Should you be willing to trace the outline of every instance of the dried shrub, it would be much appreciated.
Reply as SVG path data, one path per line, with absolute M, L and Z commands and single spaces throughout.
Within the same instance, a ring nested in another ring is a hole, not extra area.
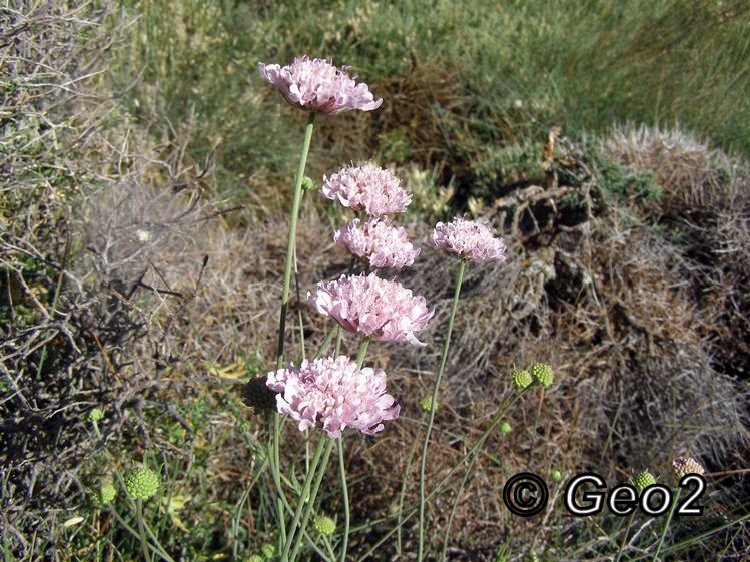
M 164 385 L 156 375 L 177 355 L 165 340 L 175 315 L 191 301 L 202 263 L 194 263 L 192 282 L 163 288 L 161 271 L 214 211 L 200 202 L 200 172 L 184 161 L 184 145 L 162 146 L 158 156 L 146 156 L 140 136 L 129 133 L 119 114 L 119 100 L 96 94 L 94 79 L 113 40 L 103 25 L 111 5 L 23 2 L 0 11 L 0 60 L 9 82 L 3 85 L 4 106 L 0 131 L 0 206 L 2 225 L 0 236 L 0 378 L 5 399 L 0 404 L 0 450 L 3 542 L 18 558 L 55 557 L 61 534 L 59 522 L 86 499 L 87 460 L 106 445 L 115 449 L 123 441 L 150 438 L 143 419 L 144 407 L 170 410 L 163 398 Z M 86 416 L 96 406 L 106 413 L 97 436 Z

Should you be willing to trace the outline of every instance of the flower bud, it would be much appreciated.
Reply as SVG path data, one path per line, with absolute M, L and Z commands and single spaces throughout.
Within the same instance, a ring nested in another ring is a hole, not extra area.
M 112 484 L 111 482 L 106 482 L 101 484 L 98 489 L 94 489 L 91 493 L 91 497 L 96 506 L 101 507 L 107 505 L 115 499 L 117 492 L 116 488 Z
M 561 471 L 557 468 L 552 468 L 550 471 L 550 475 L 551 479 L 555 482 L 559 482 L 563 480 L 563 475 Z
M 532 384 L 533 380 L 531 374 L 527 370 L 523 369 L 517 369 L 515 368 L 511 370 L 510 375 L 515 387 L 522 390 L 528 388 Z
M 324 515 L 317 515 L 313 521 L 314 526 L 321 534 L 329 536 L 333 534 L 336 527 L 335 522 L 331 518 Z
M 431 397 L 428 396 L 421 399 L 419 403 L 421 409 L 426 412 L 437 411 L 439 407 L 439 403 L 436 401 L 434 405 Z
M 554 382 L 554 375 L 550 366 L 543 363 L 536 363 L 531 366 L 530 371 L 533 378 L 538 384 L 544 388 L 549 388 Z
M 644 470 L 636 474 L 631 477 L 631 482 L 636 489 L 639 494 L 646 488 L 651 485 L 656 483 L 655 477 L 647 470 Z
M 261 554 L 265 560 L 270 560 L 275 556 L 276 552 L 276 548 L 274 544 L 270 543 L 266 543 L 261 546 Z
M 96 423 L 102 419 L 104 415 L 102 410 L 98 408 L 94 408 L 89 411 L 87 417 L 88 421 L 93 422 L 91 423 Z
M 125 488 L 129 496 L 135 499 L 139 499 L 146 500 L 156 494 L 160 482 L 159 477 L 155 472 L 148 468 L 143 467 L 134 469 L 125 477 Z

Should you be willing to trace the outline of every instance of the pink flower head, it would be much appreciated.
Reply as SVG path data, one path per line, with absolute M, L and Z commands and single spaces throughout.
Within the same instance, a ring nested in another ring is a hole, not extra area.
M 421 346 L 425 345 L 415 337 L 414 333 L 424 329 L 434 314 L 434 309 L 429 311 L 424 297 L 415 297 L 411 291 L 395 281 L 387 280 L 372 273 L 368 275 L 342 275 L 338 280 L 318 282 L 315 298 L 308 292 L 307 299 L 321 313 L 329 316 L 337 321 L 345 329 L 370 338 L 374 341 L 393 342 L 406 342 Z
M 299 58 L 295 58 L 292 64 L 284 67 L 274 64 L 259 63 L 259 72 L 262 77 L 275 86 L 289 103 L 306 110 L 327 114 L 336 114 L 343 111 L 357 109 L 365 111 L 376 109 L 382 104 L 382 98 L 375 102 L 365 83 L 356 84 L 353 78 L 347 75 L 348 66 L 337 68 L 325 60 L 319 59 L 309 59 L 306 54 Z
M 353 427 L 370 436 L 384 429 L 383 421 L 396 419 L 401 411 L 393 396 L 386 393 L 386 373 L 381 369 L 360 368 L 346 356 L 314 359 L 311 363 L 304 359 L 299 367 L 292 366 L 268 373 L 266 385 L 277 393 L 276 398 L 277 410 L 282 414 L 290 415 L 298 424 L 301 431 L 314 426 L 321 426 L 330 438 L 338 438 L 345 427 Z
M 400 269 L 413 264 L 415 259 L 420 253 L 420 248 L 416 248 L 409 240 L 405 228 L 398 226 L 393 226 L 378 218 L 367 220 L 360 229 L 360 220 L 356 217 L 351 223 L 337 230 L 334 235 L 334 242 L 348 249 L 352 254 L 366 259 L 371 267 Z
M 343 206 L 352 208 L 357 211 L 363 211 L 370 215 L 379 215 L 391 213 L 403 212 L 411 202 L 411 196 L 400 184 L 400 180 L 387 170 L 370 164 L 359 166 L 349 166 L 341 169 L 329 178 L 324 176 L 324 183 L 320 192 L 326 197 L 333 200 L 338 200 Z
M 505 262 L 505 254 L 506 246 L 503 240 L 495 237 L 486 225 L 475 221 L 470 221 L 456 216 L 451 223 L 438 222 L 432 235 L 432 240 L 437 247 L 449 252 L 459 255 L 462 259 L 468 259 L 476 261 L 494 259 Z

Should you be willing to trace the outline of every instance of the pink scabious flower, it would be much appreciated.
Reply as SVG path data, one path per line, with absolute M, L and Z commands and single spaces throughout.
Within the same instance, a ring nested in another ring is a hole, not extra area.
M 372 94 L 365 83 L 355 83 L 354 79 L 347 74 L 348 67 L 337 68 L 325 60 L 319 59 L 309 59 L 306 54 L 299 58 L 295 58 L 292 64 L 282 67 L 276 64 L 259 63 L 259 73 L 266 80 L 275 86 L 289 103 L 305 110 L 333 115 L 346 110 L 360 110 L 367 111 L 377 109 L 382 103 L 382 98 L 374 102 Z
M 321 189 L 321 194 L 332 200 L 338 200 L 343 206 L 351 208 L 356 211 L 363 211 L 370 215 L 381 215 L 391 213 L 403 212 L 411 202 L 411 196 L 400 184 L 400 180 L 387 170 L 370 164 L 365 164 L 361 166 L 348 166 L 341 169 L 330 177 L 324 177 L 324 183 Z
M 299 367 L 290 364 L 288 368 L 268 373 L 266 385 L 277 393 L 276 398 L 277 410 L 299 422 L 298 428 L 302 431 L 320 425 L 330 438 L 338 438 L 345 427 L 351 427 L 371 436 L 384 428 L 383 421 L 396 419 L 401 411 L 393 396 L 386 393 L 386 374 L 382 369 L 360 368 L 346 356 L 314 359 L 311 363 L 304 359 Z
M 467 220 L 456 216 L 451 223 L 438 222 L 432 235 L 432 240 L 437 247 L 446 251 L 456 254 L 462 258 L 477 261 L 494 259 L 505 262 L 505 254 L 506 246 L 503 240 L 494 236 L 489 228 L 484 224 L 474 221 Z
M 360 220 L 356 217 L 351 224 L 342 227 L 335 232 L 333 241 L 346 248 L 354 255 L 366 259 L 371 267 L 400 269 L 413 264 L 415 259 L 420 253 L 420 248 L 416 248 L 409 240 L 405 228 L 398 226 L 393 226 L 380 219 L 371 219 L 365 222 L 360 226 Z
M 406 342 L 420 346 L 426 346 L 413 334 L 424 329 L 434 314 L 434 309 L 429 311 L 425 297 L 417 296 L 397 282 L 381 278 L 371 272 L 369 275 L 343 275 L 336 280 L 319 282 L 314 298 L 308 291 L 307 300 L 321 313 L 329 316 L 334 319 L 345 329 L 370 338 L 374 341 L 391 342 Z

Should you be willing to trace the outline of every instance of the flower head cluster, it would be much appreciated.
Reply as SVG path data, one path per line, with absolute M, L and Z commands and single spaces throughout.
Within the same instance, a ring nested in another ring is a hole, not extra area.
M 347 110 L 360 110 L 367 111 L 377 109 L 382 103 L 383 99 L 375 100 L 365 83 L 356 83 L 354 79 L 347 74 L 348 67 L 337 68 L 327 61 L 320 59 L 309 59 L 306 54 L 299 58 L 295 58 L 292 64 L 282 67 L 276 64 L 259 63 L 259 71 L 261 76 L 276 87 L 289 103 L 305 110 L 327 114 L 335 114 Z
M 134 468 L 125 478 L 125 488 L 129 496 L 135 499 L 139 499 L 146 500 L 155 495 L 158 490 L 160 482 L 158 474 L 146 467 Z
M 376 341 L 391 342 L 406 342 L 421 346 L 425 345 L 417 339 L 414 333 L 424 329 L 434 314 L 434 310 L 429 310 L 425 298 L 420 296 L 414 296 L 411 290 L 394 281 L 383 279 L 371 272 L 369 275 L 343 275 L 336 280 L 319 282 L 314 297 L 308 292 L 308 299 L 320 313 L 330 316 L 346 329 Z
M 297 423 L 300 430 L 320 425 L 331 438 L 339 437 L 344 427 L 352 427 L 370 435 L 383 430 L 383 421 L 396 419 L 401 409 L 392 396 L 386 393 L 386 373 L 380 369 L 360 368 L 346 356 L 319 358 L 311 362 L 303 360 L 299 367 L 291 366 L 267 374 L 267 386 L 278 393 L 276 397 L 278 412 L 292 417 Z
M 400 269 L 413 264 L 415 259 L 420 253 L 420 249 L 415 247 L 409 240 L 404 227 L 393 226 L 382 220 L 376 219 L 371 219 L 365 222 L 360 226 L 360 219 L 354 218 L 352 223 L 340 228 L 334 235 L 334 241 L 347 249 L 356 256 L 366 259 L 371 267 Z
M 472 221 L 456 216 L 453 221 L 449 223 L 438 222 L 432 236 L 432 240 L 437 247 L 446 251 L 456 254 L 462 258 L 476 261 L 493 259 L 502 261 L 506 259 L 505 252 L 506 246 L 503 240 L 495 237 L 486 225 L 476 221 Z
M 356 211 L 363 211 L 370 215 L 378 215 L 403 212 L 411 202 L 411 196 L 400 184 L 400 180 L 386 169 L 369 164 L 365 164 L 361 166 L 346 166 L 329 177 L 325 177 L 321 192 L 324 196 L 332 200 L 338 200 L 343 206 L 351 208 Z
M 551 367 L 547 364 L 543 363 L 534 363 L 530 368 L 530 373 L 535 381 L 541 386 L 548 389 L 554 382 L 554 374 Z
M 528 370 L 522 369 L 513 368 L 511 371 L 510 376 L 516 388 L 523 390 L 529 387 L 533 383 L 533 379 L 531 375 Z

